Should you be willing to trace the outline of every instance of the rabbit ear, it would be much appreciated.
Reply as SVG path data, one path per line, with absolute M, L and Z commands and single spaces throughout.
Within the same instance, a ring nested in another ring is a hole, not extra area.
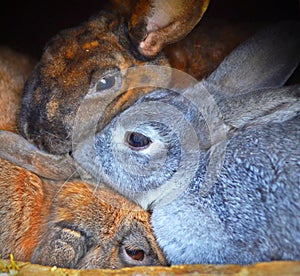
M 142 0 L 138 0 L 129 19 L 128 26 L 129 35 L 132 41 L 137 47 L 141 54 L 146 57 L 154 57 L 160 52 L 165 45 L 178 41 L 189 33 L 199 21 L 206 10 L 209 2 L 209 0 L 192 0 L 188 1 L 176 0 L 151 0 L 146 1 Z
M 37 175 L 54 180 L 65 180 L 77 176 L 76 171 L 76 166 L 72 158 L 68 155 L 52 155 L 40 150 L 26 140 L 21 136 L 15 133 L 7 131 L 0 130 L 0 157 L 37 174 Z
M 51 225 L 50 223 L 47 225 L 50 225 L 44 234 L 38 245 L 35 249 L 31 258 L 31 262 L 47 266 L 55 266 L 69 268 L 75 268 L 79 260 L 86 254 L 87 248 L 86 244 L 87 244 L 85 237 L 78 231 L 68 228 L 63 225 Z
M 225 97 L 219 102 L 218 106 L 222 112 L 224 121 L 234 129 L 236 129 L 251 125 L 264 124 L 271 122 L 281 123 L 294 117 L 299 114 L 300 108 L 300 85 L 295 85 L 293 86 L 286 86 L 275 89 L 274 88 L 254 91 L 244 94 L 231 96 L 227 98 Z
M 210 76 L 207 80 L 214 83 L 221 91 L 226 93 L 243 92 L 264 88 L 270 88 L 281 87 L 287 80 L 293 72 L 299 63 L 300 57 L 300 22 L 292 21 L 284 21 L 271 26 L 259 32 L 232 52 Z

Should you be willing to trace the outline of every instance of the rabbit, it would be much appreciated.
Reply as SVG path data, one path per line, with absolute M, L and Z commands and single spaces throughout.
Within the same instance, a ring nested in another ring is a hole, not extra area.
M 172 41 L 177 39 L 173 29 L 168 30 L 168 26 L 176 25 L 178 13 L 182 10 L 187 10 L 186 18 L 192 15 L 186 7 L 193 7 L 192 12 L 195 19 L 184 28 L 180 27 L 182 33 L 178 33 L 179 38 L 190 31 L 200 19 L 207 6 L 207 0 L 203 1 L 194 0 L 184 8 L 179 0 L 175 2 L 176 6 L 182 6 L 180 10 L 171 8 L 172 12 L 168 20 L 160 14 L 164 1 L 139 2 L 137 6 L 145 5 L 150 15 L 148 20 L 142 27 L 139 21 L 137 27 L 133 24 L 128 25 L 116 14 L 100 12 L 100 13 L 78 27 L 62 31 L 48 43 L 39 63 L 27 82 L 24 89 L 21 110 L 19 117 L 19 130 L 23 136 L 41 149 L 53 154 L 64 154 L 71 151 L 71 131 L 75 114 L 81 100 L 88 92 L 91 87 L 96 85 L 99 92 L 104 91 L 117 85 L 117 81 L 111 76 L 113 72 L 132 66 L 148 63 L 153 64 L 168 65 L 168 60 L 156 51 L 157 57 L 149 60 L 131 46 L 133 43 L 129 36 L 127 28 L 133 29 L 136 34 L 140 28 L 149 28 L 150 24 L 156 24 L 156 30 L 150 29 L 151 34 L 162 33 L 169 34 Z M 103 125 L 120 110 L 131 105 L 139 96 L 142 91 L 133 90 L 127 94 L 122 95 L 111 104 L 105 111 Z M 152 4 L 158 2 L 158 7 L 152 8 Z M 145 14 L 143 18 L 149 15 Z
M 277 260 L 300 260 L 300 142 L 300 85 L 283 86 L 291 74 L 299 64 L 300 56 L 299 22 L 280 22 L 259 32 L 234 50 L 209 77 L 181 91 L 160 88 L 142 97 L 133 105 L 114 118 L 103 130 L 84 138 L 73 151 L 73 156 L 80 166 L 93 176 L 94 182 L 101 181 L 152 213 L 151 223 L 159 245 L 170 264 L 247 264 Z
M 27 170 L 17 166 L 3 159 L 0 159 L 0 240 L 1 244 L 0 251 L 0 258 L 8 258 L 10 253 L 14 254 L 15 259 L 19 261 L 30 261 L 37 264 L 70 268 L 86 269 L 93 268 L 119 268 L 128 266 L 147 265 L 167 265 L 165 259 L 157 244 L 150 226 L 150 214 L 128 200 L 103 185 L 96 188 L 92 185 L 80 181 L 70 182 L 64 182 L 47 181 Z
M 45 48 L 41 59 L 25 85 L 18 123 L 20 134 L 30 142 L 42 150 L 55 155 L 64 155 L 72 152 L 72 132 L 74 125 L 74 118 L 83 99 L 96 87 L 100 93 L 111 91 L 104 100 L 104 104 L 110 103 L 103 111 L 103 117 L 99 124 L 98 129 L 102 128 L 116 115 L 134 103 L 138 98 L 153 90 L 149 88 L 139 89 L 131 89 L 121 95 L 116 96 L 113 90 L 118 88 L 119 82 L 111 75 L 130 67 L 148 64 L 176 67 L 181 70 L 188 70 L 200 77 L 198 73 L 205 74 L 205 68 L 216 65 L 228 52 L 246 37 L 247 29 L 230 28 L 219 27 L 214 28 L 220 35 L 208 35 L 211 31 L 211 25 L 206 28 L 201 28 L 198 43 L 196 35 L 192 36 L 192 43 L 185 43 L 183 47 L 176 45 L 174 51 L 167 44 L 174 43 L 189 34 L 202 17 L 208 6 L 208 0 L 201 1 L 197 0 L 185 2 L 178 0 L 169 5 L 167 1 L 151 1 L 129 1 L 128 8 L 131 12 L 119 17 L 120 10 L 114 14 L 101 12 L 80 26 L 63 31 L 49 41 Z M 206 37 L 209 42 L 204 43 L 203 54 L 190 54 L 187 48 L 192 44 L 196 49 Z M 228 37 L 228 33 L 237 32 L 236 39 L 230 38 L 226 43 L 223 38 L 221 47 L 219 41 L 221 37 Z M 205 45 L 209 45 L 211 50 L 214 54 L 208 55 Z M 196 55 L 201 69 L 197 70 L 195 59 Z M 162 52 L 165 46 L 166 55 Z

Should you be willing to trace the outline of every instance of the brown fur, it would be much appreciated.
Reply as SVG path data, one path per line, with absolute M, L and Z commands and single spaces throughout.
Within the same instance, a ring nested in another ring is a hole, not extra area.
M 96 81 L 98 77 L 105 73 L 108 69 L 115 68 L 122 70 L 132 66 L 141 65 L 146 63 L 133 57 L 129 51 L 124 49 L 129 48 L 123 28 L 122 22 L 114 15 L 105 14 L 98 17 L 76 28 L 64 31 L 50 41 L 42 58 L 26 85 L 21 114 L 19 120 L 19 127 L 22 133 L 26 138 L 47 151 L 60 154 L 70 151 L 72 131 L 75 115 L 82 99 L 87 93 L 92 82 Z M 110 121 L 113 116 L 130 105 L 141 95 L 145 93 L 141 90 L 129 90 L 113 101 L 107 108 L 106 112 L 107 116 L 103 120 L 103 124 Z M 167 60 L 161 56 L 148 63 L 153 64 L 168 65 Z
M 39 264 L 78 268 L 117 268 L 135 265 L 166 265 L 165 260 L 157 244 L 149 223 L 149 213 L 139 207 L 118 194 L 101 185 L 97 188 L 86 183 L 80 182 L 59 183 L 42 180 L 34 174 L 7 161 L 0 159 L 0 245 L 0 258 L 8 258 L 10 253 L 14 254 L 15 259 L 21 261 L 32 261 Z M 144 257 L 143 261 L 137 261 L 127 255 L 125 249 L 144 250 Z
M 0 47 L 0 102 L 2 107 L 0 110 L 0 156 L 5 159 L 9 159 L 13 163 L 18 164 L 36 173 L 41 176 L 52 179 L 66 179 L 71 176 L 75 177 L 79 175 L 75 174 L 76 168 L 71 157 L 69 156 L 54 156 L 38 150 L 34 151 L 34 146 L 17 134 L 17 117 L 20 108 L 22 95 L 22 90 L 26 79 L 33 68 L 35 61 L 30 57 L 6 47 Z
M 186 42 L 168 46 L 165 52 L 167 56 L 153 49 L 157 56 L 150 58 L 142 52 L 138 45 L 143 42 L 138 33 L 147 30 L 149 21 L 165 19 L 160 13 L 163 1 L 124 1 L 130 7 L 117 9 L 123 16 L 117 14 L 101 13 L 78 27 L 63 31 L 51 40 L 47 45 L 41 60 L 25 86 L 21 112 L 19 118 L 19 128 L 21 133 L 26 139 L 45 151 L 55 154 L 64 154 L 72 151 L 72 132 L 76 115 L 82 100 L 88 93 L 92 86 L 111 69 L 124 70 L 130 67 L 142 65 L 165 65 L 174 67 L 192 74 L 197 79 L 209 74 L 232 49 L 247 36 L 247 31 L 231 27 L 225 28 L 221 27 L 217 35 L 211 35 L 211 26 L 198 28 L 201 35 L 194 35 Z M 190 32 L 194 25 L 201 18 L 208 2 L 199 0 L 200 6 L 194 10 L 193 1 L 189 1 L 190 9 L 177 3 L 181 7 L 174 10 L 168 25 L 161 25 L 157 31 L 152 29 L 146 34 L 146 38 L 155 37 L 164 45 L 174 42 Z M 102 129 L 113 117 L 131 105 L 140 97 L 152 89 L 136 89 L 132 88 L 111 99 L 112 93 L 103 101 L 104 110 L 98 111 L 100 120 L 98 128 Z M 192 23 L 182 24 L 190 18 L 193 18 Z M 159 8 L 153 4 L 160 2 Z M 231 32 L 237 35 L 226 35 Z M 214 29 L 218 30 L 218 23 Z M 190 11 L 194 12 L 192 17 Z M 158 26 L 162 22 L 157 22 Z M 86 121 L 90 120 L 87 116 Z
M 155 240 L 149 221 L 150 214 L 118 194 L 101 185 L 97 188 L 86 183 L 77 181 L 71 182 L 48 181 L 27 170 L 0 158 L 0 258 L 8 258 L 12 252 L 15 259 L 21 261 L 31 261 L 38 264 L 78 268 L 117 268 L 135 265 L 165 265 L 166 261 Z M 29 152 L 34 148 L 22 140 L 16 141 L 12 138 L 19 137 L 13 132 L 9 137 L 9 130 L 15 130 L 17 111 L 21 96 L 21 86 L 30 66 L 29 59 L 22 55 L 7 49 L 0 49 L 0 71 L 4 77 L 0 88 L 1 102 L 8 106 L 1 115 L 0 147 L 2 152 L 8 149 L 16 151 L 10 153 L 16 157 L 16 161 L 23 160 L 24 166 L 37 171 L 41 174 L 54 179 L 62 176 L 64 170 L 70 175 L 66 164 L 59 164 L 59 159 L 51 159 L 52 156 L 41 152 Z M 144 259 L 140 261 L 125 253 L 127 249 L 144 251 Z M 13 146 L 18 145 L 19 149 Z
M 0 47 L 0 100 L 1 104 L 0 115 L 0 129 L 5 130 L 16 132 L 17 130 L 17 114 L 19 109 L 21 105 L 21 96 L 23 87 L 26 79 L 33 68 L 33 60 L 30 58 L 22 54 L 5 47 Z
M 157 0 L 150 1 L 137 1 L 132 10 L 132 13 L 128 22 L 129 35 L 131 39 L 135 44 L 141 54 L 147 57 L 154 57 L 168 44 L 176 42 L 186 36 L 194 27 L 199 21 L 206 10 L 209 2 L 209 0 L 188 0 L 190 1 L 174 0 L 172 2 Z

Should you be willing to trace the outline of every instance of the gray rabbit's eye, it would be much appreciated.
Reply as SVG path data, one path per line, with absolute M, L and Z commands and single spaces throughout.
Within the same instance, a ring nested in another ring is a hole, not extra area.
M 112 76 L 107 76 L 100 79 L 97 84 L 96 90 L 98 91 L 102 91 L 110 88 L 114 86 L 115 84 L 115 77 L 114 75 Z
M 126 143 L 130 146 L 131 149 L 135 150 L 139 150 L 147 148 L 152 142 L 150 138 L 140 133 L 136 132 L 127 132 L 125 135 L 125 139 Z

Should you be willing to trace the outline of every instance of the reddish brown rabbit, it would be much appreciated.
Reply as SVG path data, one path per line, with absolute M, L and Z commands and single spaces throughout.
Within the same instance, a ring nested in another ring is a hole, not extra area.
M 117 268 L 138 265 L 166 265 L 165 260 L 156 242 L 149 223 L 150 214 L 118 194 L 101 185 L 97 188 L 82 182 L 76 182 L 62 183 L 46 181 L 25 169 L 14 165 L 0 158 L 0 245 L 0 258 L 8 258 L 10 253 L 13 253 L 16 260 L 25 261 L 46 265 L 74 268 Z
M 142 65 L 165 65 L 184 70 L 198 78 L 208 75 L 217 65 L 249 32 L 238 28 L 224 27 L 220 26 L 215 28 L 218 34 L 211 35 L 211 25 L 199 28 L 200 35 L 192 36 L 190 42 L 176 45 L 173 51 L 171 47 L 166 49 L 167 57 L 160 51 L 164 46 L 181 39 L 190 32 L 201 18 L 207 7 L 208 0 L 183 1 L 179 0 L 173 1 L 171 6 L 167 1 L 156 0 L 148 1 L 126 1 L 122 15 L 102 12 L 76 28 L 69 29 L 61 32 L 48 43 L 39 63 L 25 86 L 21 112 L 19 118 L 19 128 L 21 133 L 26 139 L 45 151 L 55 154 L 65 154 L 72 151 L 72 139 L 75 116 L 81 103 L 89 93 L 91 89 L 96 89 L 97 93 L 108 95 L 105 99 L 105 106 L 104 111 L 98 111 L 102 117 L 97 128 L 102 129 L 116 115 L 131 105 L 141 96 L 148 93 L 150 89 L 128 89 L 123 93 L 117 96 L 108 92 L 118 89 L 118 82 L 115 78 L 114 74 L 127 68 Z M 203 44 L 203 51 L 199 54 L 190 54 L 188 48 L 193 52 L 198 52 L 203 39 L 207 40 Z M 226 37 L 228 33 L 235 33 L 226 42 L 219 43 L 221 37 Z M 206 45 L 210 47 L 208 52 Z

